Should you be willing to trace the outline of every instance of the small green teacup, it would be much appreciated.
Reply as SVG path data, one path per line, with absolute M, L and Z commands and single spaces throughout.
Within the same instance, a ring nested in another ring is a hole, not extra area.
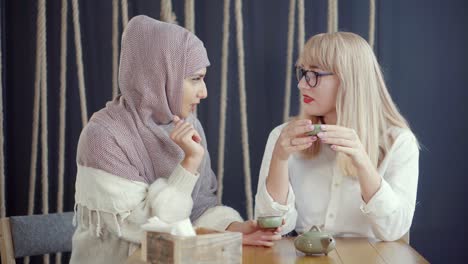
M 257 223 L 259 227 L 266 229 L 272 229 L 277 228 L 281 226 L 283 221 L 283 216 L 263 216 L 257 218 Z
M 321 133 L 321 124 L 315 124 L 314 126 L 314 130 L 310 131 L 305 134 L 308 136 L 316 136 L 320 131 Z

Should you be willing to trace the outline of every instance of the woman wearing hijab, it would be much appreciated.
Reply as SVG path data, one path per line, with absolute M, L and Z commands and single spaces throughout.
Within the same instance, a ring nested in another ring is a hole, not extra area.
M 105 108 L 95 113 L 81 133 L 78 145 L 75 205 L 77 228 L 73 237 L 72 263 L 123 263 L 138 246 L 142 237 L 141 225 L 154 216 L 167 223 L 174 223 L 190 217 L 195 227 L 204 227 L 221 231 L 225 230 L 243 232 L 243 244 L 271 246 L 273 241 L 280 239 L 279 230 L 267 231 L 258 229 L 254 221 L 244 222 L 235 210 L 226 206 L 218 206 L 215 193 L 217 187 L 216 178 L 211 168 L 204 132 L 200 122 L 191 113 L 199 102 L 207 97 L 207 90 L 203 79 L 210 64 L 203 44 L 194 34 L 179 26 L 158 21 L 145 16 L 137 16 L 132 19 L 123 33 L 119 73 L 119 86 L 122 94 L 107 104 Z

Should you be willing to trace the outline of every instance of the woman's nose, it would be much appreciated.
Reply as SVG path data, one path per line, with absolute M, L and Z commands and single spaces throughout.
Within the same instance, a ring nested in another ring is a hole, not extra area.
M 200 90 L 198 94 L 198 97 L 201 99 L 206 99 L 208 95 L 207 92 L 206 84 L 203 84 L 203 86 Z
M 309 86 L 306 80 L 305 81 L 305 77 L 302 77 L 298 83 L 297 87 L 299 88 L 297 89 L 308 89 L 309 87 Z

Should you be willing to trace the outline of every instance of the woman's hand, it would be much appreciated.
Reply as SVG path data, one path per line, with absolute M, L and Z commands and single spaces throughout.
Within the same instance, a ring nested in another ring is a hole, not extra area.
M 185 157 L 181 164 L 184 168 L 194 174 L 196 174 L 201 163 L 202 162 L 205 150 L 201 144 L 201 138 L 197 131 L 194 129 L 193 125 L 180 119 L 178 116 L 175 116 L 173 120 L 175 126 L 173 130 L 170 134 L 170 138 L 184 151 Z
M 233 232 L 241 232 L 243 235 L 243 245 L 249 245 L 271 247 L 274 245 L 274 241 L 280 240 L 281 238 L 280 232 L 282 228 L 272 229 L 273 230 L 262 229 L 257 225 L 257 221 L 253 220 L 249 220 L 244 222 L 234 222 L 230 224 L 226 230 Z
M 378 173 L 377 169 L 372 163 L 357 134 L 353 129 L 334 125 L 322 125 L 321 132 L 317 135 L 323 143 L 330 144 L 333 150 L 344 153 L 351 158 L 354 166 L 356 167 L 361 190 L 362 199 L 367 203 L 371 199 L 380 188 L 382 179 Z
M 340 126 L 334 125 L 321 125 L 321 131 L 323 132 L 318 133 L 318 136 L 322 142 L 330 145 L 333 150 L 344 153 L 351 158 L 354 165 L 357 169 L 365 168 L 371 164 L 370 159 L 359 138 L 355 131 L 352 129 Z
M 310 120 L 305 119 L 303 120 L 299 120 L 293 121 L 284 127 L 276 143 L 275 148 L 273 154 L 274 157 L 280 160 L 287 160 L 292 153 L 304 150 L 310 147 L 313 142 L 317 140 L 317 136 L 307 136 L 305 133 L 315 130 Z
M 307 149 L 312 146 L 313 142 L 317 140 L 317 136 L 307 136 L 306 133 L 314 130 L 311 120 L 296 120 L 288 123 L 282 130 L 280 135 L 277 140 L 272 155 L 268 175 L 266 179 L 266 187 L 273 200 L 281 204 L 285 205 L 287 201 L 288 189 L 289 184 L 288 159 L 292 153 Z

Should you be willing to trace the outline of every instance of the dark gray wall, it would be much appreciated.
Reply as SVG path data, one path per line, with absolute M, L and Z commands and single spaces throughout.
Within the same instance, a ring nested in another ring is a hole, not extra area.
M 430 261 L 436 263 L 451 263 L 468 256 L 466 252 L 465 226 L 466 192 L 468 164 L 466 160 L 468 110 L 464 102 L 467 98 L 468 71 L 466 67 L 468 36 L 466 32 L 468 4 L 464 1 L 419 0 L 413 1 L 394 0 L 390 1 L 377 1 L 377 30 L 375 51 L 382 66 L 392 96 L 411 124 L 422 145 L 417 208 L 411 232 L 411 244 Z M 36 1 L 6 1 L 3 35 L 6 73 L 5 110 L 7 169 L 7 215 L 21 215 L 27 212 L 28 183 L 31 146 L 31 130 L 35 57 Z M 252 182 L 254 193 L 261 160 L 269 131 L 282 121 L 288 11 L 288 0 L 262 1 L 243 1 L 244 31 Z M 111 96 L 111 15 L 111 1 L 88 1 L 81 1 L 81 27 L 89 115 L 100 109 Z M 205 43 L 212 63 L 207 78 L 209 97 L 200 107 L 199 115 L 207 133 L 213 166 L 216 172 L 218 139 L 219 99 L 223 0 L 197 0 L 196 5 L 196 33 Z M 229 86 L 224 203 L 238 209 L 245 217 L 245 206 L 241 146 L 234 17 L 232 12 L 229 63 Z M 56 207 L 57 144 L 60 32 L 60 1 L 47 1 L 49 107 L 50 209 Z M 75 162 L 76 144 L 81 128 L 73 36 L 73 26 L 70 12 L 68 43 L 68 58 L 66 194 L 66 210 L 72 210 L 76 167 Z M 368 25 L 368 0 L 339 1 L 339 29 L 358 33 L 367 39 Z M 326 30 L 327 0 L 306 1 L 306 37 Z M 129 16 L 144 14 L 157 18 L 159 14 L 159 1 L 129 0 Z M 183 0 L 173 0 L 179 22 L 183 22 Z M 297 89 L 293 88 L 292 113 L 297 113 Z M 40 182 L 38 177 L 36 201 L 40 201 Z M 40 213 L 40 203 L 35 212 Z

